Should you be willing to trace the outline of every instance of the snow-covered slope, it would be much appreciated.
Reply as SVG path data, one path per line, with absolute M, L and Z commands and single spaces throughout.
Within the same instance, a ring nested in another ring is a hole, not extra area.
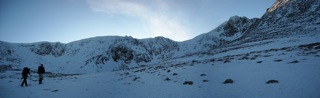
M 187 62 L 183 62 L 168 66 L 164 66 L 151 67 L 147 66 L 131 70 L 86 74 L 67 74 L 49 73 L 45 75 L 44 84 L 37 84 L 37 77 L 34 72 L 31 81 L 28 80 L 30 86 L 26 87 L 20 87 L 20 71 L 10 70 L 0 73 L 0 98 L 12 98 L 23 97 L 38 98 L 42 97 L 51 98 L 68 98 L 72 97 L 83 98 L 101 97 L 122 98 L 208 98 L 216 97 L 219 98 L 287 98 L 316 98 L 320 97 L 319 90 L 320 92 L 320 65 L 320 43 L 319 43 L 308 44 L 279 48 L 258 51 L 254 51 L 235 54 L 231 52 L 227 52 L 228 56 L 215 57 L 213 56 L 209 57 L 205 60 L 197 60 L 197 57 L 190 58 Z M 235 82 L 231 84 L 222 84 L 227 79 L 231 79 Z M 279 83 L 266 84 L 270 80 L 275 80 Z M 249 51 L 252 49 L 243 49 L 243 51 Z M 186 84 L 187 81 L 193 84 Z
M 207 33 L 203 34 L 200 35 L 192 39 L 181 43 L 185 50 L 195 49 L 197 51 L 201 50 L 204 51 L 211 50 L 217 48 L 217 47 L 228 43 L 241 37 L 247 30 L 252 24 L 259 20 L 258 18 L 250 19 L 249 19 L 246 17 L 232 16 L 229 20 L 223 23 L 219 26 L 213 30 Z
M 150 62 L 154 60 L 161 60 L 170 59 L 166 57 L 168 52 L 175 51 L 179 49 L 178 43 L 166 38 L 162 37 L 158 37 L 150 39 L 144 39 L 140 40 L 130 37 L 106 36 L 108 37 L 98 37 L 86 39 L 81 40 L 65 44 L 56 42 L 57 43 L 43 42 L 24 44 L 12 44 L 5 42 L 1 42 L 1 65 L 9 65 L 20 68 L 26 66 L 33 68 L 36 68 L 39 64 L 43 63 L 43 64 L 51 67 L 57 71 L 61 71 L 68 70 L 67 72 L 90 72 L 109 71 L 129 68 L 143 66 L 144 63 Z
M 246 32 L 245 36 L 243 36 L 245 42 L 252 41 L 256 41 L 268 39 L 271 39 L 287 37 L 298 35 L 312 34 L 319 33 L 320 25 L 320 1 L 318 0 L 277 0 L 277 1 L 260 19 L 256 24 L 252 26 L 249 31 Z

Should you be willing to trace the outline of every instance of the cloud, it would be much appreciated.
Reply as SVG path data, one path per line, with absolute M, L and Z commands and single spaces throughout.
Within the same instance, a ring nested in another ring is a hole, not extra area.
M 100 12 L 105 12 L 109 14 L 120 14 L 118 13 L 134 15 L 135 14 L 140 14 L 148 10 L 139 4 L 131 1 L 123 0 L 87 0 L 88 4 L 89 2 L 90 7 L 93 11 Z
M 96 12 L 103 12 L 111 15 L 120 14 L 128 15 L 132 16 L 139 17 L 146 22 L 147 26 L 147 31 L 153 34 L 152 38 L 153 37 L 158 36 L 162 36 L 170 38 L 177 41 L 181 41 L 185 40 L 190 39 L 189 31 L 185 26 L 180 23 L 179 19 L 175 18 L 173 18 L 173 16 L 170 11 L 172 5 L 171 5 L 169 0 L 168 1 L 164 0 L 87 0 L 88 4 L 89 4 L 91 9 Z

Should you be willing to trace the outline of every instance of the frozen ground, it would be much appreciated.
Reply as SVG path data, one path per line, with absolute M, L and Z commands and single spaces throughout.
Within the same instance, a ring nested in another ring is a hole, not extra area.
M 190 61 L 189 63 L 158 67 L 146 67 L 124 71 L 107 72 L 103 73 L 73 74 L 59 74 L 55 73 L 47 74 L 43 84 L 39 85 L 36 80 L 37 73 L 33 73 L 31 85 L 27 87 L 20 87 L 20 75 L 21 71 L 13 71 L 15 70 L 3 71 L 0 74 L 0 98 L 19 98 L 23 97 L 30 98 L 94 98 L 171 98 L 258 98 L 320 98 L 320 65 L 320 43 L 311 44 L 270 49 L 220 57 L 213 57 L 207 60 L 198 60 Z M 223 84 L 224 80 L 229 79 L 235 80 L 233 84 Z M 279 80 L 280 83 L 266 84 L 267 80 Z M 184 85 L 184 81 L 192 81 L 193 85 Z

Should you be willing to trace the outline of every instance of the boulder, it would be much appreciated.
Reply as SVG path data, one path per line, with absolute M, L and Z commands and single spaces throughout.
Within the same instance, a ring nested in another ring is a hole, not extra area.
M 279 81 L 277 80 L 270 80 L 266 82 L 266 84 L 277 83 L 279 83 Z
M 231 79 L 227 79 L 222 83 L 225 84 L 232 84 L 234 81 Z
M 193 82 L 191 81 L 186 81 L 182 84 L 187 85 L 193 85 Z

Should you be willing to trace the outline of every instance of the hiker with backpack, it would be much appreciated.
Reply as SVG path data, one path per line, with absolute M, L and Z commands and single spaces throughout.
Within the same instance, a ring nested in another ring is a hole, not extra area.
M 30 73 L 30 69 L 28 67 L 24 67 L 23 72 L 22 70 L 22 74 L 23 82 L 21 84 L 22 88 L 24 83 L 26 87 L 27 85 L 28 87 L 27 81 L 28 73 L 31 77 L 32 75 Z
M 45 72 L 45 67 L 44 69 L 43 64 L 41 64 L 38 68 L 38 72 L 37 72 L 39 76 L 39 84 L 42 84 L 43 76 L 43 75 Z

